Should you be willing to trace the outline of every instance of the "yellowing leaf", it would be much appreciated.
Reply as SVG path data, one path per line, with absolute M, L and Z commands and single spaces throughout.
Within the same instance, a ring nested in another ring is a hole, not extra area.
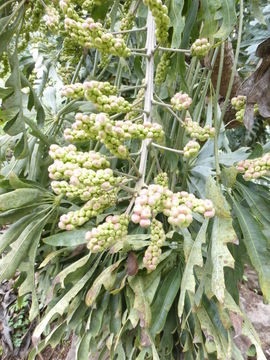
M 224 278 L 224 266 L 234 268 L 234 259 L 228 249 L 227 246 L 228 243 L 233 243 L 236 241 L 237 237 L 232 225 L 232 219 L 228 219 L 216 217 L 214 220 L 212 234 L 211 255 L 213 268 L 212 277 L 212 288 L 213 292 L 217 298 L 220 302 L 224 302 L 225 281 Z

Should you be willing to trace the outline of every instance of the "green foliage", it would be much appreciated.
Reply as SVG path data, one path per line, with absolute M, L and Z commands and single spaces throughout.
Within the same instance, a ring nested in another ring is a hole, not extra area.
M 0 281 L 18 277 L 18 299 L 29 299 L 29 321 L 37 320 L 29 359 L 33 359 L 48 345 L 54 347 L 72 333 L 76 334 L 76 359 L 83 360 L 93 356 L 114 359 L 178 359 L 180 355 L 185 359 L 244 358 L 234 340 L 241 334 L 247 336 L 259 360 L 265 359 L 255 330 L 239 306 L 237 281 L 242 278 L 245 263 L 249 262 L 258 273 L 261 288 L 266 302 L 270 302 L 269 261 L 270 204 L 268 162 L 269 143 L 255 144 L 237 135 L 245 131 L 242 123 L 239 130 L 228 130 L 223 121 L 231 90 L 230 84 L 224 106 L 219 104 L 219 86 L 212 82 L 215 62 L 219 61 L 218 84 L 222 81 L 223 58 L 217 56 L 225 41 L 232 38 L 237 61 L 240 44 L 240 64 L 255 51 L 247 47 L 259 38 L 261 28 L 269 25 L 268 6 L 262 12 L 257 1 L 252 1 L 243 10 L 243 1 L 135 1 L 61 1 L 51 8 L 49 0 L 39 1 L 0 1 L 0 65 L 3 78 L 0 82 L 0 225 L 9 225 L 0 238 Z M 238 172 L 242 162 L 250 172 L 264 157 L 260 179 L 253 176 L 249 182 Z M 29 322 L 21 317 L 23 309 L 13 307 L 18 315 L 11 325 L 23 332 Z M 241 24 L 247 12 L 249 19 L 256 17 L 256 23 L 244 22 L 244 41 L 241 45 Z M 261 119 L 262 140 L 268 138 L 264 123 Z M 192 52 L 192 43 L 200 48 Z M 77 144 L 68 147 L 69 139 Z M 20 345 L 19 334 L 14 343 Z M 256 32 L 247 31 L 253 26 Z

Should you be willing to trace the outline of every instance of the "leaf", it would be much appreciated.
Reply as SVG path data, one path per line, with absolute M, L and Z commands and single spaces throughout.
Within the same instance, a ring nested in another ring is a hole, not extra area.
M 92 269 L 91 269 L 61 298 L 53 308 L 49 310 L 35 329 L 32 338 L 32 340 L 35 347 L 38 343 L 41 335 L 44 331 L 47 325 L 54 316 L 58 314 L 63 315 L 70 302 L 79 292 L 82 289 L 93 274 L 93 273 Z
M 214 34 L 216 32 L 217 26 L 217 22 L 215 18 L 216 11 L 218 10 L 220 6 L 220 2 L 216 1 L 208 0 L 201 0 L 201 5 L 200 14 L 203 20 L 204 20 L 203 23 L 202 36 L 207 38 Z
M 173 33 L 171 45 L 172 48 L 179 48 L 181 41 L 181 35 L 184 28 L 184 17 L 182 16 L 182 12 L 184 4 L 184 0 L 172 0 L 170 5 L 170 9 L 169 14 L 173 28 Z
M 44 267 L 52 260 L 59 255 L 67 251 L 65 250 L 67 249 L 61 249 L 59 250 L 54 251 L 50 253 L 49 253 L 39 266 L 39 270 L 40 269 Z
M 223 168 L 221 172 L 221 180 L 223 185 L 228 188 L 233 188 L 236 182 L 236 180 L 238 173 L 237 169 L 233 166 L 228 168 Z
M 28 141 L 26 133 L 24 133 L 26 132 L 22 133 L 19 140 L 16 144 L 14 150 L 14 155 L 16 159 L 22 159 L 26 157 L 27 157 L 28 153 Z
M 215 181 L 211 178 L 211 177 L 207 179 L 206 186 L 206 197 L 211 200 L 212 200 L 217 216 L 225 218 L 230 218 L 230 215 L 229 206 L 224 197 L 221 191 L 220 187 L 218 187 Z
M 260 7 L 261 4 L 260 4 L 259 0 L 250 0 L 251 14 L 262 24 L 266 25 L 266 24 L 263 13 Z
M 16 208 L 19 208 L 26 205 L 34 203 L 36 204 L 42 200 L 44 196 L 45 192 L 35 189 L 31 188 L 33 189 L 18 189 L 8 193 L 0 195 L 0 211 L 4 211 Z
M 234 259 L 228 249 L 227 246 L 228 243 L 235 243 L 237 237 L 232 225 L 232 219 L 226 219 L 217 217 L 215 217 L 212 231 L 211 250 L 211 256 L 213 268 L 212 273 L 212 290 L 219 302 L 223 303 L 224 301 L 225 284 L 224 275 L 224 266 L 234 268 Z
M 23 231 L 27 225 L 36 218 L 37 214 L 29 214 L 29 215 L 21 217 L 18 221 L 14 222 L 4 233 L 4 234 L 0 236 L 0 254 L 14 241 L 16 240 Z
M 259 277 L 260 286 L 264 297 L 268 303 L 270 300 L 270 261 L 269 263 L 270 255 L 268 245 L 268 241 L 262 232 L 258 223 L 253 217 L 248 210 L 248 209 L 237 203 L 235 199 L 231 196 L 231 199 L 233 203 L 233 209 L 236 215 L 241 229 L 243 234 L 243 239 L 250 259 L 253 266 L 258 273 Z
M 217 355 L 218 360 L 219 359 L 226 359 L 227 357 L 226 351 L 223 346 L 223 343 L 220 337 L 222 336 L 222 335 L 216 327 L 214 322 L 214 318 L 209 316 L 209 315 L 204 307 L 201 306 L 197 309 L 196 314 L 199 320 L 201 327 L 202 330 L 206 338 L 206 344 L 207 342 L 208 341 L 213 342 L 213 340 L 216 347 Z
M 178 317 L 181 318 L 183 312 L 185 299 L 186 291 L 191 291 L 194 295 L 195 291 L 195 287 L 194 266 L 196 265 L 202 267 L 203 265 L 203 260 L 201 247 L 206 241 L 206 232 L 209 220 L 205 220 L 201 227 L 199 232 L 195 240 L 192 245 L 192 247 L 187 260 L 184 272 L 182 277 L 180 295 L 178 305 Z
M 28 225 L 23 231 L 18 238 L 14 243 L 12 243 L 10 252 L 6 255 L 0 260 L 0 281 L 3 281 L 5 279 L 10 279 L 15 273 L 17 268 L 21 262 L 26 256 L 29 248 L 32 242 L 36 239 L 40 239 L 40 236 L 43 229 L 44 224 L 49 214 L 47 214 L 40 220 L 35 220 Z
M 164 279 L 162 285 L 158 291 L 158 295 L 154 301 L 151 308 L 152 312 L 152 320 L 151 324 L 150 331 L 153 337 L 158 334 L 163 330 L 169 312 L 180 288 L 181 278 L 182 274 L 180 266 L 178 264 L 178 268 L 174 267 L 167 275 Z
M 221 4 L 222 24 L 219 30 L 214 36 L 216 38 L 222 39 L 226 39 L 232 31 L 237 19 L 236 15 L 235 6 L 235 1 L 233 0 L 224 0 L 220 2 L 222 3 Z
M 225 295 L 225 303 L 224 305 L 226 309 L 227 309 L 234 314 L 238 314 L 237 315 L 242 321 L 242 327 L 241 325 L 242 334 L 246 336 L 256 348 L 257 355 L 256 359 L 259 360 L 266 360 L 266 358 L 261 347 L 260 341 L 255 329 L 254 328 L 252 324 L 244 312 L 242 312 L 240 308 L 235 302 L 231 295 L 226 290 Z M 234 322 L 231 323 L 234 325 Z
M 129 278 L 129 282 L 130 286 L 131 287 L 135 294 L 135 298 L 133 307 L 137 312 L 139 316 L 140 320 L 140 326 L 143 328 L 149 328 L 151 321 L 151 311 L 150 306 L 144 293 L 144 289 L 142 276 L 138 275 L 135 277 Z
M 82 267 L 87 263 L 89 259 L 91 254 L 89 252 L 89 254 L 74 262 L 70 265 L 61 271 L 56 277 L 53 282 L 53 285 L 60 283 L 62 288 L 64 288 L 64 281 L 67 276 L 71 273 L 75 272 L 77 269 Z M 91 265 L 90 263 L 89 265 Z
M 115 280 L 115 276 L 114 272 L 119 266 L 124 259 L 125 258 L 122 258 L 112 265 L 106 268 L 95 280 L 93 284 L 86 294 L 85 301 L 87 306 L 92 306 L 96 299 L 102 287 L 103 284 L 106 289 L 109 289 L 111 285 L 112 287 L 113 285 Z
M 45 243 L 52 246 L 60 246 L 71 247 L 86 243 L 85 236 L 86 232 L 89 231 L 89 227 L 88 229 L 76 229 L 72 231 L 66 231 L 44 238 L 43 241 Z

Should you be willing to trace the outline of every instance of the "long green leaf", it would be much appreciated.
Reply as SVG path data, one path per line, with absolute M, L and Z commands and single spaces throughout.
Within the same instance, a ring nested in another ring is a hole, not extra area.
M 250 259 L 252 264 L 258 273 L 259 275 L 259 280 L 262 292 L 266 301 L 269 302 L 270 300 L 270 254 L 267 240 L 262 232 L 260 227 L 257 221 L 253 217 L 250 213 L 247 208 L 241 205 L 232 197 L 233 204 L 233 208 L 242 231 L 243 235 L 243 239 Z
M 97 259 L 96 266 L 94 266 L 69 290 L 57 303 L 45 316 L 38 325 L 34 331 L 32 338 L 33 344 L 37 344 L 39 341 L 41 335 L 44 331 L 47 325 L 54 316 L 58 314 L 63 315 L 70 302 L 79 292 L 85 285 L 89 279 L 90 279 L 94 272 L 98 263 L 99 259 L 98 261 Z
M 222 24 L 219 30 L 214 36 L 221 39 L 226 39 L 233 29 L 234 26 L 236 22 L 237 17 L 236 16 L 235 5 L 235 1 L 233 0 L 221 0 L 221 4 Z
M 151 308 L 152 312 L 152 319 L 150 331 L 153 337 L 161 332 L 165 325 L 166 319 L 178 292 L 180 288 L 181 278 L 182 274 L 180 266 L 176 267 L 178 268 L 173 268 L 164 279 L 162 285 L 158 291 L 158 295 L 155 300 Z
M 203 267 L 203 260 L 201 246 L 205 243 L 206 239 L 206 232 L 208 224 L 208 220 L 205 220 L 194 242 L 192 247 L 186 264 L 181 283 L 181 287 L 180 296 L 178 304 L 178 315 L 180 319 L 183 312 L 186 291 L 190 291 L 195 294 L 195 287 L 194 266 L 198 266 Z

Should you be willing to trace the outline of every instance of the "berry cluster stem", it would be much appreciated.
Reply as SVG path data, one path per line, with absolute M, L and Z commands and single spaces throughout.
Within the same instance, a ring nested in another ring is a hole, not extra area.
M 154 52 L 156 40 L 155 35 L 155 24 L 154 19 L 150 10 L 149 9 L 147 19 L 147 34 L 146 45 L 145 45 L 147 57 L 146 60 L 146 73 L 145 80 L 146 86 L 144 104 L 144 124 L 151 122 L 151 111 L 153 98 L 154 86 Z M 140 161 L 139 170 L 141 177 L 137 183 L 136 188 L 139 189 L 143 186 L 145 179 L 147 161 L 149 140 L 147 139 L 143 141 L 142 146 L 141 160 Z

